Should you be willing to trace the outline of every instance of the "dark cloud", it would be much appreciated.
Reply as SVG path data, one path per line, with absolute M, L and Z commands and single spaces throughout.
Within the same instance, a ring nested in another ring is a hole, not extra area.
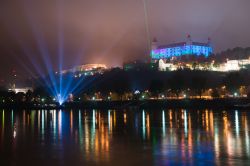
M 33 59 L 42 66 L 41 53 L 37 47 L 38 43 L 43 37 L 53 65 L 55 69 L 57 68 L 58 56 L 58 42 L 63 38 L 64 58 L 64 68 L 83 63 L 106 63 L 110 65 L 121 65 L 123 61 L 136 57 L 141 58 L 148 58 L 146 54 L 147 42 L 144 19 L 143 0 L 57 0 L 53 1 L 49 0 L 38 0 L 34 1 L 30 0 L 4 0 L 0 2 L 0 46 L 1 66 L 0 77 L 8 75 L 12 68 L 18 68 L 23 69 L 20 64 L 23 63 L 29 66 L 29 62 L 24 54 L 23 45 L 30 47 Z M 238 46 L 246 47 L 250 45 L 250 25 L 249 18 L 250 12 L 249 8 L 250 4 L 250 0 L 161 0 L 147 0 L 148 4 L 149 27 L 151 37 L 156 36 L 161 43 L 167 43 L 177 41 L 181 41 L 185 39 L 186 34 L 191 34 L 194 40 L 202 41 L 206 41 L 208 36 L 211 37 L 216 51 L 218 51 Z M 60 26 L 64 37 L 58 39 L 60 32 Z

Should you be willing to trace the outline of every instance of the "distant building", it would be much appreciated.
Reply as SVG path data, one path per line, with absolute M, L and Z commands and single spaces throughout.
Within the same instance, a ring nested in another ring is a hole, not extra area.
M 61 71 L 62 74 L 69 73 L 69 72 L 73 73 L 76 72 L 80 72 L 89 71 L 97 69 L 107 69 L 107 66 L 104 64 L 84 64 L 86 65 L 82 65 L 74 67 L 74 68 Z
M 220 71 L 224 72 L 231 71 L 238 71 L 242 69 L 249 69 L 250 63 L 250 56 L 249 59 L 233 60 L 227 60 L 227 62 L 222 64 L 220 64 L 220 66 L 216 68 L 214 66 L 213 70 L 216 71 Z
M 28 91 L 32 91 L 33 93 L 33 88 L 31 87 L 25 87 L 23 88 L 13 88 L 9 89 L 9 91 L 17 93 L 27 93 Z
M 196 55 L 198 56 L 203 55 L 206 57 L 207 57 L 213 53 L 213 48 L 212 48 L 210 43 L 210 39 L 209 38 L 207 43 L 193 42 L 190 35 L 187 36 L 187 40 L 186 42 L 174 43 L 171 44 L 158 46 L 157 40 L 155 38 L 152 43 L 151 58 L 153 61 L 157 61 L 158 60 L 163 59 L 163 60 L 184 55 Z
M 158 62 L 159 64 L 159 68 L 158 66 L 159 71 L 168 71 L 166 70 L 170 71 L 174 71 L 177 70 L 178 67 L 172 63 L 165 63 L 162 59 L 158 61 L 160 62 Z
M 107 67 L 105 64 L 84 64 L 86 65 L 82 65 L 74 67 L 75 68 L 60 71 L 60 74 L 67 74 L 71 73 L 75 75 L 75 77 L 81 77 L 81 75 L 92 75 L 97 73 L 101 73 L 108 68 Z M 57 72 L 56 74 L 58 74 Z
M 212 61 L 208 68 L 203 68 L 205 67 L 199 66 L 194 68 L 193 66 L 189 64 L 185 64 L 185 67 L 192 70 L 203 70 L 216 71 L 223 72 L 238 71 L 242 69 L 246 69 L 250 70 L 250 56 L 249 59 L 233 60 L 227 60 L 227 62 L 219 64 L 220 65 L 214 66 L 214 65 Z M 157 68 L 161 71 L 174 71 L 180 68 L 181 67 L 176 64 L 164 62 L 162 59 L 158 61 L 159 67 Z

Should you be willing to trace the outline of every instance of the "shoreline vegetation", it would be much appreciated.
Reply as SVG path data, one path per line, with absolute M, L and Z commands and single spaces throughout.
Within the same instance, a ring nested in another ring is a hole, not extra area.
M 250 72 L 247 70 L 225 73 L 219 72 L 201 71 L 181 70 L 170 72 L 162 72 L 150 70 L 141 70 L 137 71 L 133 70 L 126 71 L 119 69 L 114 69 L 103 73 L 90 76 L 82 76 L 82 78 L 72 78 L 72 74 L 67 75 L 63 75 L 63 79 L 67 87 L 61 87 L 56 81 L 54 86 L 49 87 L 43 84 L 35 84 L 34 88 L 25 92 L 10 91 L 7 87 L 0 89 L 0 108 L 7 109 L 95 109 L 128 109 L 132 108 L 139 109 L 169 109 L 173 108 L 192 109 L 242 109 L 250 109 Z M 67 85 L 67 81 L 72 83 Z M 70 77 L 70 80 L 65 79 Z M 61 105 L 58 103 L 64 103 Z
M 73 102 L 67 102 L 62 105 L 55 103 L 30 103 L 26 102 L 6 103 L 1 103 L 0 106 L 1 109 L 11 109 L 15 110 L 26 109 L 32 109 L 36 110 L 41 109 L 218 109 L 222 110 L 235 109 L 250 109 L 250 98 L 226 98 L 222 99 L 220 98 L 218 99 L 179 99 L 157 100 L 140 100 L 118 101 L 95 101 Z

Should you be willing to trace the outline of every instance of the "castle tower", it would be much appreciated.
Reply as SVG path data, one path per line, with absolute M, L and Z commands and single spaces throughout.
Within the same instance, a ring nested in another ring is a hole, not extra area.
M 154 50 L 158 48 L 158 42 L 156 38 L 153 38 L 151 45 L 151 50 Z
M 192 39 L 190 34 L 187 35 L 187 40 L 186 44 L 188 45 L 192 45 Z
M 208 37 L 208 41 L 207 42 L 208 46 L 211 46 L 211 39 L 212 38 Z

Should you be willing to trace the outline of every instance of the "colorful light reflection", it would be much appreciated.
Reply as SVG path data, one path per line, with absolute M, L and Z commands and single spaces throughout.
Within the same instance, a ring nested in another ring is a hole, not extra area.
M 129 112 L 109 110 L 108 111 L 92 110 L 48 111 L 44 110 L 38 111 L 24 111 L 20 114 L 10 111 L 1 111 L 0 118 L 1 141 L 0 148 L 6 141 L 10 141 L 10 134 L 13 134 L 13 129 L 10 133 L 7 129 L 8 127 L 13 128 L 12 124 L 14 120 L 17 127 L 15 141 L 17 143 L 24 140 L 30 140 L 31 137 L 34 142 L 37 136 L 39 141 L 37 147 L 43 147 L 52 140 L 53 147 L 61 149 L 64 152 L 63 145 L 68 143 L 76 149 L 81 159 L 98 162 L 106 162 L 111 161 L 113 152 L 119 149 L 125 148 L 126 151 L 130 148 L 145 148 L 145 152 L 148 156 L 151 151 L 157 165 L 171 165 L 177 163 L 181 165 L 188 163 L 195 165 L 209 160 L 214 165 L 220 165 L 222 156 L 225 160 L 225 165 L 234 165 L 234 158 L 247 160 L 250 159 L 249 122 L 250 117 L 248 112 L 240 111 L 223 111 L 202 110 L 198 111 L 180 110 L 163 110 L 151 112 L 147 110 Z M 176 162 L 175 158 L 182 158 Z M 124 119 L 126 119 L 126 125 L 124 125 Z M 116 126 L 113 124 L 116 120 Z M 46 115 L 50 112 L 50 116 Z M 137 147 L 141 145 L 145 147 Z

